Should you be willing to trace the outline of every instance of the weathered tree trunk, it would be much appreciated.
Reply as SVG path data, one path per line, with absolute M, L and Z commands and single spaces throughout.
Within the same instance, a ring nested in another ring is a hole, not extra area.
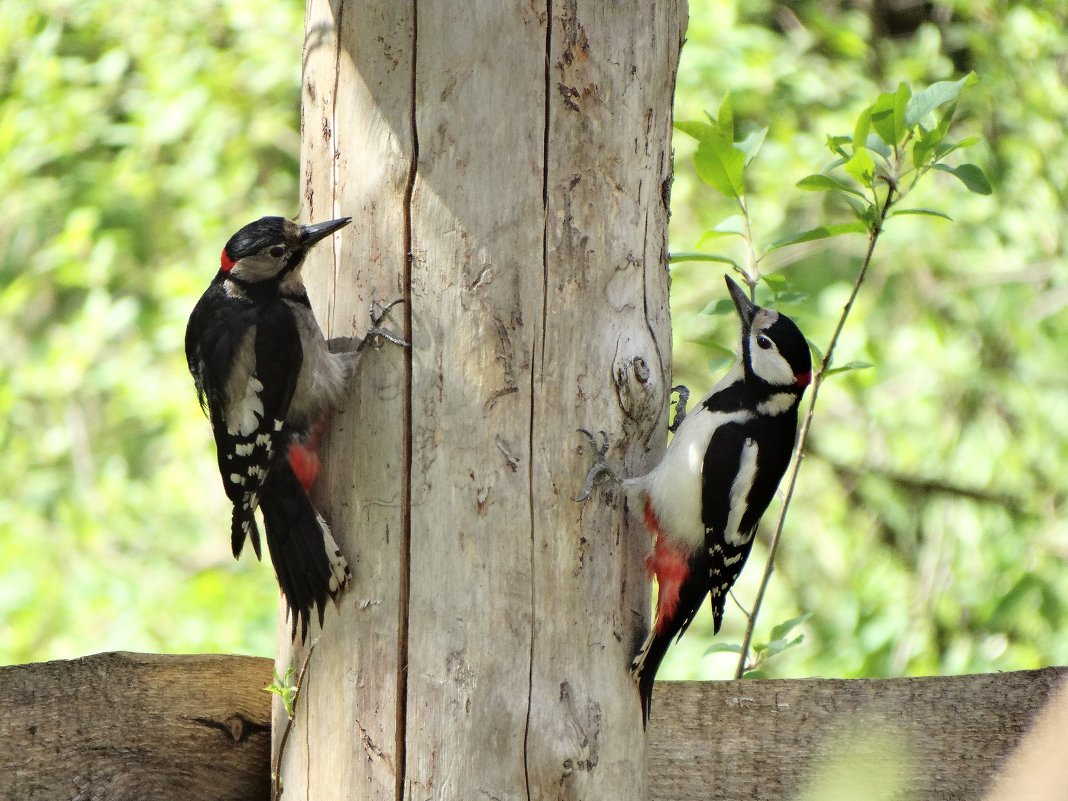
M 685 18 L 685 1 L 649 3 L 366 0 L 309 1 L 303 104 L 303 220 L 353 214 L 336 253 L 320 250 L 305 268 L 317 315 L 331 337 L 363 333 L 370 300 L 407 299 L 393 319 L 413 345 L 408 353 L 392 347 L 366 355 L 351 399 L 335 416 L 326 446 L 319 502 L 354 567 L 354 583 L 320 633 L 282 761 L 284 797 L 306 799 L 644 798 L 643 740 L 638 699 L 626 669 L 647 621 L 648 589 L 641 566 L 642 535 L 625 523 L 625 509 L 572 503 L 590 461 L 575 428 L 599 426 L 628 441 L 627 469 L 649 467 L 663 447 L 670 376 L 670 339 L 665 252 L 674 76 Z M 279 626 L 279 666 L 303 663 L 305 650 L 288 646 L 288 626 Z

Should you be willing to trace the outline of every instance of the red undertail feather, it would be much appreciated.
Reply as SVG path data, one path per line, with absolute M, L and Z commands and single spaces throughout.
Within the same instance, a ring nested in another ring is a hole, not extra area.
M 651 502 L 647 498 L 644 517 L 646 525 L 656 538 L 654 551 L 646 557 L 645 564 L 650 577 L 656 575 L 658 589 L 654 631 L 658 635 L 662 634 L 668 622 L 674 618 L 678 608 L 681 587 L 689 574 L 688 558 L 690 554 L 688 550 L 671 547 L 666 541 Z
M 300 442 L 291 442 L 288 449 L 288 458 L 293 471 L 306 493 L 310 492 L 318 475 L 321 465 L 317 451 Z
M 306 492 L 310 493 L 320 471 L 321 465 L 319 454 L 322 439 L 328 419 L 325 414 L 313 427 L 310 433 L 303 441 L 290 443 L 288 450 L 288 458 L 294 473 Z

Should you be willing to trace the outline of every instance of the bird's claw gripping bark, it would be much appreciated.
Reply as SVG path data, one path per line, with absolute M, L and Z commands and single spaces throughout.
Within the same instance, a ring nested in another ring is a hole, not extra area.
M 585 478 L 582 492 L 572 499 L 577 502 L 584 502 L 590 497 L 594 488 L 607 477 L 619 482 L 618 477 L 605 460 L 605 456 L 609 448 L 608 434 L 604 431 L 599 431 L 600 441 L 590 432 L 585 429 L 578 429 L 587 439 L 595 454 L 595 460 L 589 469 Z
M 679 395 L 676 403 L 674 419 L 670 424 L 668 428 L 671 433 L 676 432 L 686 417 L 688 400 L 690 395 L 690 389 L 684 385 L 673 386 L 671 390 Z
M 357 350 L 362 351 L 365 346 L 377 347 L 381 346 L 381 340 L 385 340 L 404 348 L 410 347 L 410 343 L 399 336 L 380 326 L 381 322 L 386 318 L 394 307 L 405 302 L 403 298 L 398 298 L 383 306 L 376 299 L 371 302 L 369 313 L 371 326 L 357 347 Z

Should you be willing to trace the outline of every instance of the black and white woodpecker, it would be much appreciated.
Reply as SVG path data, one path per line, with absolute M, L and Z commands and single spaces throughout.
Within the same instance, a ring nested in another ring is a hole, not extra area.
M 726 598 L 747 559 L 760 518 L 766 510 L 791 459 L 796 439 L 798 406 L 812 375 L 810 349 L 798 326 L 784 314 L 754 305 L 735 282 L 724 276 L 740 318 L 741 337 L 738 361 L 691 413 L 682 419 L 660 463 L 650 472 L 637 478 L 621 478 L 603 461 L 609 443 L 602 431 L 602 443 L 583 430 L 598 454 L 578 501 L 588 498 L 594 485 L 607 475 L 621 485 L 632 509 L 640 509 L 644 524 L 654 538 L 654 550 L 645 558 L 648 573 L 657 577 L 658 593 L 653 627 L 632 663 L 631 672 L 638 684 L 644 725 L 648 721 L 654 677 L 672 640 L 683 635 L 706 596 L 710 596 L 715 634 L 721 626 Z
M 232 236 L 222 250 L 220 269 L 190 315 L 185 342 L 187 360 L 201 404 L 210 420 L 216 442 L 218 465 L 227 497 L 232 503 L 231 544 L 236 559 L 248 537 L 258 559 L 262 556 L 255 511 L 261 510 L 272 562 L 291 617 L 294 638 L 299 622 L 302 638 L 306 637 L 312 609 L 316 607 L 321 626 L 327 597 L 336 601 L 351 575 L 348 564 L 325 521 L 307 496 L 319 470 L 318 445 L 327 416 L 340 399 L 363 346 L 373 334 L 384 334 L 375 328 L 364 340 L 326 340 L 315 320 L 301 276 L 302 262 L 312 246 L 352 222 L 349 217 L 303 226 L 281 217 L 267 216 L 248 224 Z M 331 352 L 340 345 L 349 348 L 344 352 Z

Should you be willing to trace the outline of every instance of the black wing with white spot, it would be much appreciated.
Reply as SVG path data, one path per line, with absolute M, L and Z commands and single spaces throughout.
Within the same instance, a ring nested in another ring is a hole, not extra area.
M 757 479 L 759 450 L 757 442 L 748 435 L 746 425 L 729 423 L 716 430 L 705 453 L 702 482 L 702 521 L 705 527 L 705 567 L 714 619 L 714 630 L 717 634 L 721 626 L 727 593 L 737 579 L 751 549 L 753 536 L 763 508 L 756 510 L 751 506 L 750 492 Z
M 220 287 L 208 310 L 194 309 L 190 324 L 201 313 L 198 330 L 204 333 L 199 343 L 187 341 L 187 356 L 203 402 L 209 409 L 217 450 L 218 464 L 226 494 L 234 505 L 231 532 L 233 554 L 239 556 L 246 537 L 250 538 L 258 559 L 262 553 L 254 513 L 259 504 L 259 495 L 273 460 L 283 450 L 288 435 L 284 430 L 284 421 L 293 395 L 303 356 L 296 325 L 282 301 L 260 305 L 243 298 L 229 298 Z

